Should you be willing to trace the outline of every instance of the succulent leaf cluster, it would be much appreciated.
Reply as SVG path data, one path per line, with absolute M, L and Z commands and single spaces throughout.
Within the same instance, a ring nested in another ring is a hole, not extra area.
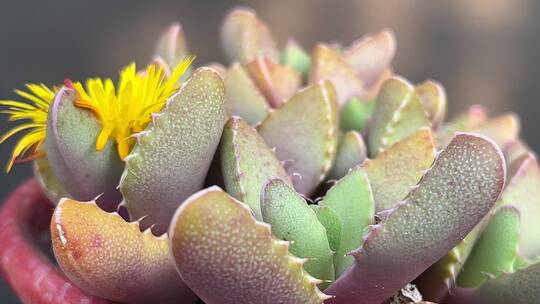
M 536 303 L 540 297 L 540 170 L 535 154 L 519 139 L 519 119 L 511 113 L 489 118 L 485 109 L 477 105 L 445 124 L 447 98 L 442 84 L 430 79 L 415 85 L 393 72 L 392 63 L 397 44 L 391 29 L 367 35 L 347 46 L 319 42 L 309 54 L 293 39 L 280 49 L 268 26 L 250 9 L 236 8 L 226 16 L 220 34 L 228 65 L 208 64 L 186 72 L 179 88 L 143 131 L 131 135 L 136 141 L 128 156 L 120 160 L 113 140 L 98 152 L 94 145 L 102 127 L 91 111 L 75 106 L 79 93 L 66 85 L 57 92 L 48 112 L 45 157 L 34 161 L 35 173 L 45 192 L 57 204 L 51 223 L 52 246 L 59 266 L 76 285 L 97 296 L 122 303 L 195 303 L 198 298 L 206 303 L 401 303 L 422 301 L 465 303 Z M 160 37 L 153 63 L 169 72 L 189 54 L 181 27 L 176 23 Z M 406 295 L 413 283 L 422 297 Z

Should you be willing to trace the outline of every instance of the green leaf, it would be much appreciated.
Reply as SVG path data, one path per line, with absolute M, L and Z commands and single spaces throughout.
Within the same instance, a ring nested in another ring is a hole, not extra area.
M 459 115 L 452 120 L 448 123 L 444 125 L 438 130 L 436 135 L 437 141 L 437 147 L 440 149 L 444 148 L 448 144 L 455 134 L 457 132 L 467 132 L 471 130 L 484 124 L 487 120 L 487 114 L 486 109 L 482 106 L 476 105 L 472 105 L 466 112 Z
M 243 118 L 251 125 L 256 125 L 266 118 L 268 114 L 269 108 L 265 98 L 259 90 L 245 69 L 237 63 L 235 63 L 226 71 L 225 78 L 225 83 L 227 103 L 227 111 L 229 115 L 237 115 Z
M 431 129 L 423 127 L 409 136 L 397 142 L 382 152 L 374 159 L 367 160 L 363 165 L 370 181 L 373 193 L 376 209 L 378 211 L 389 209 L 393 207 L 402 200 L 403 200 L 413 187 L 417 184 L 424 173 L 432 164 L 435 158 L 436 152 L 435 145 Z
M 320 203 L 321 208 L 327 207 L 336 213 L 342 223 L 341 236 L 339 241 L 339 245 L 334 256 L 334 262 L 336 270 L 336 278 L 354 263 L 354 258 L 349 253 L 361 245 L 365 230 L 368 225 L 373 224 L 374 218 L 374 206 L 373 197 L 366 173 L 361 169 L 355 168 L 339 181 L 328 191 L 323 199 Z
M 339 217 L 335 211 L 328 207 L 322 207 L 318 205 L 309 205 L 315 212 L 317 216 L 320 223 L 325 227 L 330 247 L 334 252 L 338 250 L 342 233 L 343 225 Z
M 101 130 L 100 122 L 96 119 L 91 111 L 76 107 L 74 103 L 78 96 L 76 91 L 68 88 L 63 88 L 57 93 L 48 113 L 47 126 L 47 135 L 45 143 L 45 147 L 49 164 L 54 174 L 72 198 L 83 201 L 89 201 L 104 193 L 101 198 L 104 202 L 103 207 L 108 210 L 114 210 L 119 201 L 116 188 L 124 166 L 118 155 L 114 142 L 110 140 L 102 151 L 96 151 L 96 140 Z
M 168 69 L 171 70 L 175 67 L 184 59 L 189 56 L 189 53 L 184 33 L 181 24 L 177 23 L 173 23 L 160 37 L 155 52 L 156 58 L 162 58 L 167 65 Z M 185 81 L 191 74 L 191 67 L 189 67 L 187 71 L 182 75 L 182 81 Z
M 286 181 L 291 184 L 289 177 L 285 170 L 270 148 L 267 147 L 264 141 L 256 131 L 240 118 L 236 117 L 232 117 L 225 126 L 220 146 L 222 172 L 227 192 L 237 199 L 246 203 L 253 211 L 257 219 L 262 219 L 260 205 L 261 192 L 266 181 L 273 177 L 278 177 Z
M 381 152 L 393 144 L 406 137 L 423 127 L 430 127 L 430 123 L 427 117 L 421 101 L 411 84 L 402 78 L 394 77 L 384 83 L 377 97 L 372 123 L 369 130 L 369 148 L 370 156 L 374 157 Z
M 491 139 L 497 143 L 501 148 L 505 146 L 509 141 L 515 140 L 519 137 L 520 127 L 520 121 L 518 116 L 514 113 L 508 113 L 489 119 L 486 123 L 477 127 L 471 128 L 470 132 L 481 134 Z
M 320 182 L 324 180 L 333 163 L 337 146 L 337 116 L 335 92 L 331 83 L 323 82 L 308 87 L 300 91 L 281 107 L 273 112 L 263 121 L 258 130 L 270 148 L 276 148 L 276 156 L 281 160 L 290 163 L 286 168 L 290 174 L 298 174 L 301 176 L 294 180 L 295 189 L 302 194 L 308 195 L 313 192 Z
M 341 111 L 340 118 L 340 126 L 343 131 L 355 130 L 361 133 L 366 129 L 368 123 L 372 116 L 375 105 L 375 101 L 370 101 L 366 102 L 359 97 L 353 97 L 347 101 L 345 105 Z
M 307 78 L 309 72 L 310 66 L 310 57 L 305 51 L 296 41 L 291 39 L 288 42 L 286 46 L 282 52 L 280 58 L 280 63 L 283 65 L 289 66 L 302 75 Z
M 501 196 L 498 206 L 510 205 L 516 207 L 520 213 L 520 229 L 519 252 L 526 257 L 531 258 L 540 254 L 540 168 L 536 157 L 532 154 L 528 154 L 521 163 L 521 165 L 508 183 Z
M 504 186 L 505 168 L 502 154 L 495 144 L 485 138 L 469 134 L 462 133 L 455 136 L 446 149 L 439 153 L 431 169 L 425 173 L 420 182 L 403 201 L 378 224 L 373 226 L 361 247 L 353 253 L 356 261 L 350 269 L 333 283 L 326 291 L 335 297 L 328 303 L 381 303 L 414 279 L 458 244 L 480 221 L 491 209 Z
M 358 77 L 353 69 L 340 53 L 333 49 L 329 45 L 323 44 L 318 44 L 314 49 L 311 56 L 309 83 L 314 84 L 318 83 L 323 80 L 328 80 L 334 85 L 337 95 L 338 104 L 339 108 L 343 107 L 347 101 L 352 97 L 357 96 L 363 97 L 367 94 L 364 88 L 364 84 Z
M 289 243 L 277 239 L 272 235 L 269 225 L 256 220 L 247 206 L 231 197 L 217 187 L 211 187 L 192 196 L 176 211 L 170 229 L 171 251 L 179 273 L 188 286 L 206 303 L 283 303 L 287 304 L 306 303 L 322 303 L 328 297 L 319 291 L 316 285 L 321 282 L 311 276 L 301 268 L 304 260 L 295 257 L 288 252 Z
M 328 282 L 321 286 L 327 286 L 329 281 L 333 281 L 335 277 L 333 261 L 333 253 L 330 248 L 325 227 L 320 223 L 315 212 L 309 207 L 305 200 L 286 183 L 280 179 L 275 178 L 269 180 L 265 185 L 261 197 L 261 210 L 264 221 L 270 224 L 272 232 L 277 238 L 287 241 L 293 241 L 289 249 L 291 253 L 298 257 L 308 259 L 304 265 L 304 269 L 314 277 Z
M 183 86 L 179 92 L 169 100 L 167 105 L 146 130 L 137 136 L 137 144 L 126 160 L 126 168 L 120 186 L 126 207 L 132 219 L 145 218 L 142 223 L 146 226 L 155 224 L 154 232 L 159 234 L 165 232 L 174 211 L 185 198 L 202 188 L 209 167 L 219 142 L 226 119 L 224 83 L 218 73 L 211 68 L 199 68 Z
M 259 56 L 263 56 L 271 60 L 272 62 L 277 63 L 279 58 L 279 53 L 276 44 L 268 27 L 256 14 L 253 10 L 243 7 L 237 7 L 230 12 L 224 19 L 221 30 L 221 42 L 226 56 L 230 62 L 239 62 L 242 64 L 246 64 L 252 61 Z
M 33 169 L 34 175 L 44 193 L 51 202 L 55 205 L 59 202 L 61 198 L 69 197 L 69 195 L 61 183 L 52 171 L 48 162 L 47 157 L 42 157 L 33 161 Z
M 430 120 L 432 125 L 434 129 L 438 129 L 444 120 L 446 114 L 447 100 L 446 93 L 443 86 L 439 82 L 429 79 L 420 84 L 416 85 L 415 90 L 423 105 L 428 115 L 428 119 Z
M 498 276 L 503 272 L 509 272 L 513 271 L 513 267 L 517 252 L 517 246 L 519 238 L 520 215 L 518 210 L 510 206 L 505 206 L 500 208 L 494 213 L 485 229 L 476 243 L 472 252 L 465 264 L 457 280 L 458 285 L 463 287 L 476 288 L 482 285 L 486 279 L 486 273 L 496 276 Z
M 367 149 L 361 135 L 357 132 L 353 131 L 349 131 L 342 136 L 339 142 L 336 155 L 335 161 L 329 176 L 330 179 L 339 179 L 346 175 L 349 171 L 352 168 L 363 163 L 367 157 Z
M 525 304 L 536 303 L 540 297 L 540 267 L 540 263 L 537 263 L 520 270 L 514 273 L 503 274 L 495 279 L 489 280 L 478 289 L 475 300 L 472 304 L 480 304 L 484 303 L 497 304 L 505 304 L 509 303 L 516 304 Z

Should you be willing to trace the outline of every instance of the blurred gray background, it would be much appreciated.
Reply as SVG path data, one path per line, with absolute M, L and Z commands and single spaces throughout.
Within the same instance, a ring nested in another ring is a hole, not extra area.
M 396 72 L 417 83 L 431 77 L 443 83 L 448 93 L 450 116 L 454 115 L 473 103 L 485 104 L 492 115 L 510 110 L 517 112 L 522 118 L 522 135 L 535 151 L 540 151 L 540 141 L 537 130 L 540 125 L 540 103 L 536 94 L 540 87 L 540 60 L 536 59 L 540 51 L 540 2 L 532 0 L 512 1 L 500 0 L 450 1 L 325 1 L 321 0 L 273 1 L 119 1 L 76 1 L 70 0 L 40 1 L 0 0 L 0 99 L 14 98 L 13 89 L 22 87 L 26 82 L 43 82 L 49 85 L 60 83 L 65 77 L 82 80 L 89 76 L 116 77 L 118 69 L 132 61 L 143 65 L 150 59 L 158 34 L 175 20 L 183 24 L 191 52 L 196 55 L 198 63 L 223 60 L 218 38 L 219 26 L 225 13 L 235 5 L 252 6 L 272 28 L 275 37 L 282 46 L 289 37 L 294 37 L 309 50 L 318 41 L 338 40 L 348 44 L 365 33 L 389 27 L 396 31 L 398 47 L 394 65 Z M 0 173 L 0 203 L 14 187 L 31 174 L 29 165 L 17 165 L 10 174 Z M 18 303 L 5 284 L 0 281 L 0 303 Z M 0 164 L 2 168 L 9 156 L 14 140 L 0 146 Z M 10 126 L 4 117 L 0 117 L 0 134 L 5 132 Z

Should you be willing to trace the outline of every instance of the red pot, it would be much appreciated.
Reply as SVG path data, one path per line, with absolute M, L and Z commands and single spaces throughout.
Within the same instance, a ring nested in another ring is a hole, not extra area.
M 0 274 L 24 303 L 69 303 L 100 304 L 112 302 L 90 295 L 70 282 L 55 263 L 51 255 L 47 256 L 46 251 L 51 252 L 49 225 L 54 205 L 45 197 L 38 184 L 34 179 L 30 179 L 17 188 L 8 198 L 0 210 Z

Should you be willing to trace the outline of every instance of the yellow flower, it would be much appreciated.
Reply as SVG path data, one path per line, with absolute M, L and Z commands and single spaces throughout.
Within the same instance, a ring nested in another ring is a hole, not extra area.
M 96 78 L 88 79 L 84 87 L 80 82 L 72 83 L 67 79 L 66 85 L 76 90 L 79 96 L 74 105 L 91 110 L 99 121 L 102 129 L 96 141 L 96 150 L 102 151 L 110 138 L 116 141 L 119 155 L 122 159 L 129 153 L 135 142 L 132 135 L 145 129 L 148 124 L 152 119 L 151 115 L 160 111 L 171 96 L 179 90 L 181 77 L 193 62 L 194 57 L 188 57 L 179 63 L 167 78 L 167 71 L 160 65 L 150 64 L 144 72 L 137 72 L 135 64 L 130 64 L 121 71 L 119 82 L 116 89 L 111 79 L 102 79 Z M 26 122 L 11 129 L 0 138 L 0 144 L 17 133 L 26 131 L 15 146 L 5 171 L 9 172 L 14 163 L 31 160 L 44 155 L 42 147 L 46 137 L 46 123 L 49 108 L 55 94 L 59 90 L 58 86 L 51 89 L 42 84 L 26 84 L 28 91 L 15 90 L 16 94 L 22 97 L 26 101 L 0 100 L 0 106 L 6 107 L 0 114 L 8 114 L 10 121 L 26 120 Z
M 119 83 L 116 90 L 111 79 L 88 79 L 85 87 L 79 82 L 72 84 L 80 96 L 74 105 L 91 110 L 101 122 L 102 129 L 96 141 L 96 150 L 103 150 L 109 138 L 116 140 L 119 155 L 122 159 L 128 155 L 135 142 L 133 134 L 143 131 L 151 120 L 151 114 L 158 112 L 162 109 L 169 97 L 178 91 L 180 79 L 193 61 L 194 57 L 188 57 L 179 63 L 168 78 L 165 71 L 161 65 L 152 64 L 142 73 L 137 73 L 135 63 L 129 65 L 121 71 Z

